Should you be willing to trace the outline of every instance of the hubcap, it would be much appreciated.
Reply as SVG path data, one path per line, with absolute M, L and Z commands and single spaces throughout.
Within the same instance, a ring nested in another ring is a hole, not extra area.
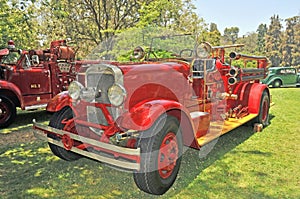
M 176 162 L 178 158 L 178 146 L 177 139 L 175 134 L 171 132 L 169 132 L 165 137 L 160 147 L 158 158 L 158 169 L 160 176 L 164 179 L 168 178 L 172 173 L 176 165 Z
M 1 104 L 0 102 L 0 120 L 7 120 L 5 119 L 9 116 L 10 112 L 7 106 L 4 105 L 6 104 Z

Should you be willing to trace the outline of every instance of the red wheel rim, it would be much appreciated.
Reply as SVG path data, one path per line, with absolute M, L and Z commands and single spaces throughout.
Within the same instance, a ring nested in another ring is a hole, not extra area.
M 264 100 L 262 110 L 262 122 L 265 122 L 267 120 L 268 112 L 268 101 L 266 100 Z
M 175 134 L 171 132 L 169 132 L 164 138 L 159 150 L 158 159 L 158 167 L 159 175 L 164 179 L 168 178 L 172 173 L 176 165 L 176 164 L 178 157 L 178 146 L 177 139 Z
M 9 116 L 10 116 L 11 112 L 8 106 L 5 105 L 7 104 L 0 103 L 0 119 L 1 123 L 5 122 Z

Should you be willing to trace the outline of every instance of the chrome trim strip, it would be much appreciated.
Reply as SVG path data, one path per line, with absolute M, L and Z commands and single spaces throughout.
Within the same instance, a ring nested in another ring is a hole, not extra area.
M 47 104 L 40 104 L 42 105 L 37 105 L 29 106 L 25 107 L 25 110 L 32 110 L 42 108 L 46 108 L 47 106 Z
M 48 137 L 47 136 L 44 131 L 52 132 L 58 134 L 63 135 L 67 134 L 68 135 L 73 139 L 96 146 L 102 148 L 110 150 L 114 152 L 120 153 L 122 154 L 135 156 L 139 157 L 140 155 L 140 148 L 134 149 L 127 148 L 123 147 L 120 147 L 113 145 L 101 142 L 70 133 L 66 131 L 61 130 L 48 126 L 37 123 L 34 119 L 33 124 L 33 132 L 36 138 L 49 142 L 60 147 L 64 148 L 64 146 L 61 142 Z M 101 162 L 107 163 L 114 166 L 131 170 L 139 170 L 140 168 L 140 163 L 136 163 L 125 161 L 119 160 L 112 158 L 102 156 L 98 154 L 87 151 L 82 150 L 75 147 L 74 147 L 69 150 L 74 152 L 93 159 L 97 160 Z M 43 130 L 36 129 L 39 128 Z

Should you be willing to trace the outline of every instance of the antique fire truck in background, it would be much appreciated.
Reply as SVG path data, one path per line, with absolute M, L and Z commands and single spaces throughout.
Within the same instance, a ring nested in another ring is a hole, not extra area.
M 174 35 L 168 36 L 154 37 L 147 49 L 140 46 L 136 47 L 127 62 L 116 61 L 125 57 L 118 41 L 110 40 L 106 43 L 96 52 L 95 56 L 104 60 L 82 62 L 82 66 L 75 81 L 71 83 L 67 92 L 63 92 L 53 98 L 49 104 L 48 108 L 55 112 L 50 121 L 49 126 L 43 125 L 34 121 L 33 129 L 35 136 L 48 142 L 53 154 L 67 161 L 75 160 L 81 157 L 88 157 L 121 169 L 132 171 L 135 183 L 142 190 L 148 193 L 157 195 L 164 194 L 173 184 L 178 173 L 184 149 L 183 145 L 197 149 L 235 128 L 249 122 L 258 123 L 264 126 L 268 125 L 269 119 L 270 93 L 267 86 L 258 82 L 266 76 L 268 61 L 266 57 L 243 55 L 235 52 L 231 52 L 228 59 L 224 49 L 242 47 L 242 45 L 218 46 L 214 47 L 207 43 L 197 44 L 197 40 L 190 35 Z M 255 62 L 257 68 L 242 68 L 233 66 L 227 63 L 238 59 Z M 133 45 L 128 43 L 127 48 Z
M 51 99 L 59 93 L 67 89 L 70 82 L 75 79 L 76 75 L 74 60 L 75 58 L 75 51 L 66 44 L 66 40 L 59 40 L 51 42 L 50 49 L 44 50 L 34 50 L 24 51 L 15 49 L 14 43 L 12 40 L 8 42 L 8 48 L 0 50 L 0 128 L 5 127 L 12 123 L 16 116 L 16 107 L 19 107 L 23 110 L 33 110 L 39 108 L 45 108 L 50 99 Z

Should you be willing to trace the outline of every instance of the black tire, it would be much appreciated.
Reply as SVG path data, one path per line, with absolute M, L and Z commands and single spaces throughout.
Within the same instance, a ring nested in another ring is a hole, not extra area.
M 261 98 L 260 107 L 259 113 L 255 121 L 255 122 L 263 125 L 264 126 L 270 125 L 269 124 L 269 113 L 270 103 L 270 99 L 268 93 L 265 91 L 264 91 Z
M 4 128 L 8 126 L 15 120 L 16 116 L 16 107 L 14 103 L 9 98 L 2 96 L 0 96 L 0 128 Z
M 54 113 L 51 118 L 49 124 L 49 126 L 59 129 L 63 129 L 65 128 L 65 124 L 62 123 L 63 120 L 73 119 L 73 113 L 71 108 L 69 107 L 65 107 L 59 111 Z M 83 156 L 80 156 L 80 155 L 53 144 L 49 143 L 48 143 L 51 150 L 53 154 L 64 160 L 68 161 L 72 161 L 77 160 Z M 56 140 L 61 140 L 61 139 L 53 134 L 48 134 L 48 137 L 52 138 Z
M 277 88 L 281 87 L 282 83 L 280 80 L 276 80 L 272 83 L 272 87 Z
M 160 117 L 150 129 L 142 133 L 140 140 L 138 141 L 138 145 L 141 149 L 141 167 L 139 171 L 133 173 L 134 180 L 137 186 L 143 191 L 151 194 L 158 195 L 164 194 L 173 184 L 175 181 L 180 167 L 182 152 L 183 145 L 182 140 L 182 134 L 180 129 L 178 120 L 176 118 L 169 116 L 165 117 Z

